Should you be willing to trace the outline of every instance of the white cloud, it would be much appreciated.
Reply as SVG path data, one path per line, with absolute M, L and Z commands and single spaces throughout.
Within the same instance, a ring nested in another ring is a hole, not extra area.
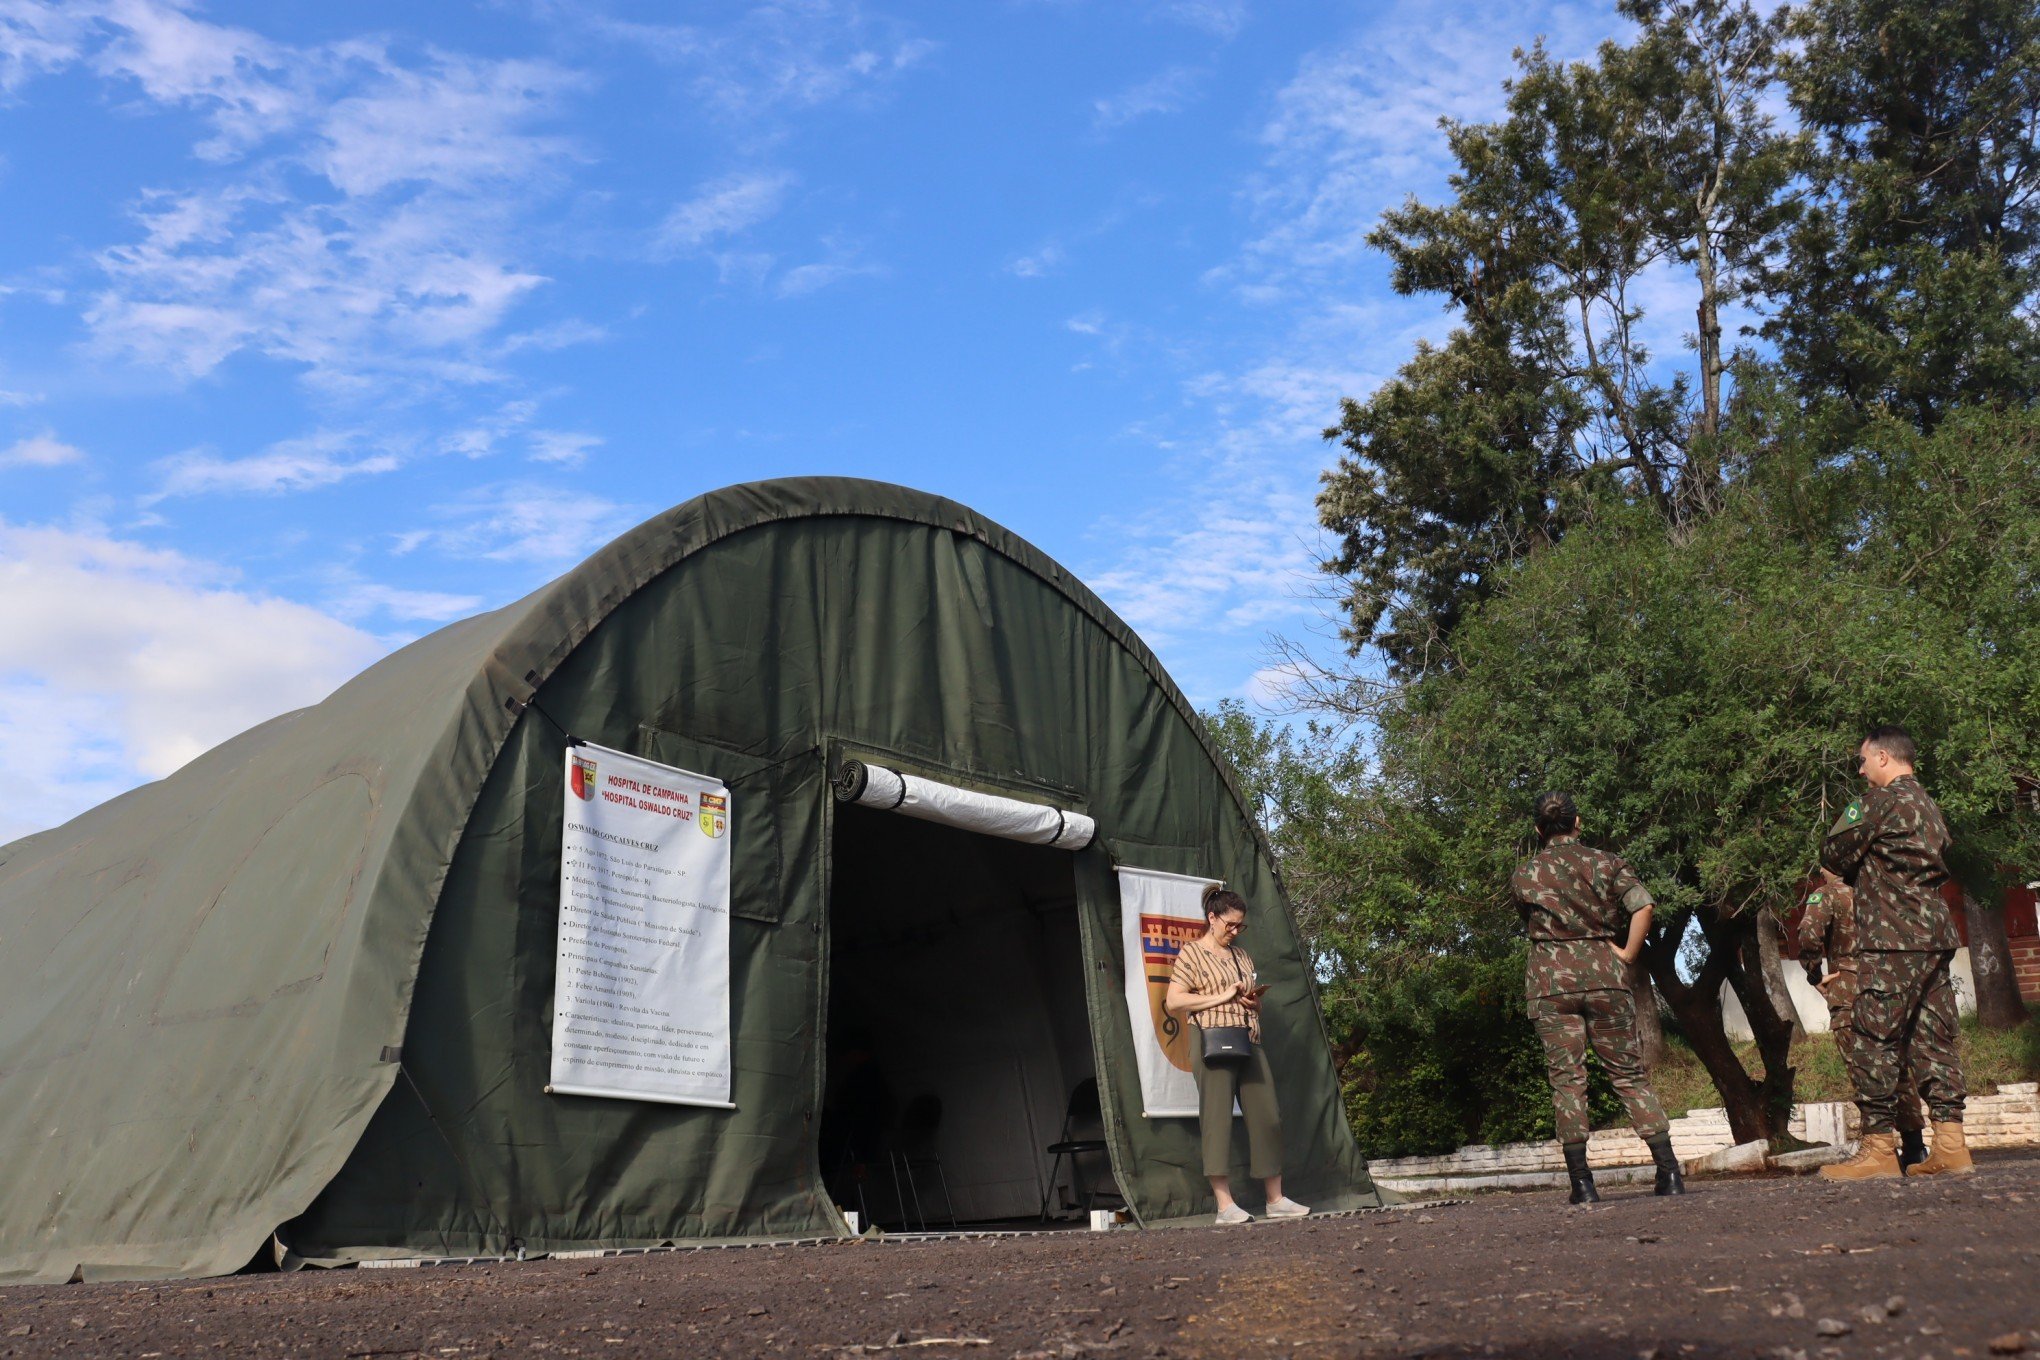
M 405 589 L 374 582 L 350 580 L 329 598 L 329 608 L 338 617 L 351 621 L 374 615 L 382 615 L 396 620 L 434 622 L 446 622 L 473 614 L 482 606 L 481 596 Z
M 1224 464 L 1186 469 L 1189 491 L 1129 519 L 1109 518 L 1095 527 L 1094 535 L 1116 541 L 1111 563 L 1086 576 L 1093 589 L 1159 650 L 1192 633 L 1255 631 L 1303 620 L 1312 608 L 1309 591 L 1316 558 L 1307 546 L 1314 520 L 1312 479 L 1286 471 L 1259 473 Z
M 1336 420 L 1340 397 L 1370 392 L 1406 355 L 1429 316 L 1416 317 L 1394 300 L 1299 309 L 1274 339 L 1231 368 L 1202 372 L 1183 383 L 1193 435 L 1157 480 L 1173 490 L 1140 514 L 1107 517 L 1094 526 L 1092 536 L 1111 545 L 1085 578 L 1161 651 L 1193 637 L 1208 651 L 1214 638 L 1233 637 L 1233 652 L 1259 644 L 1270 631 L 1312 634 L 1323 631 L 1323 577 L 1315 568 L 1328 549 L 1314 506 L 1320 472 L 1330 457 L 1320 431 Z M 1067 323 L 1112 347 L 1117 324 L 1094 314 Z M 1216 692 L 1234 692 L 1234 680 L 1213 678 L 1210 662 L 1200 655 L 1191 662 L 1199 684 Z
M 90 16 L 76 8 L 34 0 L 9 0 L 0 6 L 0 95 L 7 95 L 37 75 L 62 69 L 77 59 L 90 26 Z
M 635 523 L 639 511 L 595 495 L 528 484 L 513 484 L 480 489 L 436 512 L 444 527 L 418 529 L 398 536 L 394 551 L 401 555 L 429 545 L 450 556 L 551 566 L 576 562 Z
M 911 33 L 899 22 L 873 13 L 857 0 L 768 0 L 744 6 L 736 18 L 720 26 L 639 23 L 615 18 L 604 4 L 553 0 L 539 6 L 574 36 L 593 36 L 629 45 L 692 73 L 693 90 L 702 100 L 729 118 L 753 121 L 779 111 L 807 108 L 872 91 L 931 56 L 936 45 Z
M 1269 360 L 1241 378 L 1206 376 L 1190 384 L 1194 426 L 1207 433 L 1167 459 L 1157 482 L 1171 489 L 1137 512 L 1107 515 L 1092 526 L 1091 538 L 1104 546 L 1084 578 L 1163 655 L 1190 642 L 1235 656 L 1259 643 L 1270 630 L 1310 629 L 1319 617 L 1321 579 L 1315 568 L 1324 550 L 1314 500 L 1324 455 L 1319 431 L 1353 379 L 1334 369 L 1310 370 Z M 1211 657 L 1199 655 L 1184 683 L 1234 693 L 1234 679 L 1215 679 Z M 1163 453 L 1164 441 L 1143 430 L 1142 438 Z
M 1324 683 L 1324 671 L 1304 661 L 1284 660 L 1255 670 L 1242 687 L 1242 697 L 1258 708 L 1270 711 L 1291 711 L 1309 695 L 1313 685 Z
M 569 318 L 564 320 L 510 335 L 496 348 L 499 354 L 507 355 L 526 350 L 553 352 L 584 344 L 597 343 L 609 338 L 610 333 L 607 327 L 577 318 Z
M 140 242 L 103 251 L 99 261 L 110 285 L 96 295 L 85 316 L 99 349 L 189 378 L 205 376 L 242 348 L 303 367 L 309 380 L 329 390 L 379 393 L 442 382 L 477 382 L 495 375 L 471 347 L 498 326 L 516 303 L 546 280 L 511 264 L 489 245 L 497 227 L 495 206 L 427 190 L 401 203 L 310 203 L 246 186 L 152 197 L 138 214 L 145 231 Z M 218 218 L 217 232 L 186 235 L 189 221 Z
M 442 452 L 458 454 L 474 460 L 492 454 L 499 442 L 530 422 L 537 414 L 539 403 L 528 398 L 507 403 L 492 415 L 457 429 L 441 438 L 438 444 Z
M 293 44 L 211 18 L 183 0 L 0 0 L 0 84 L 79 62 L 150 108 L 176 110 L 204 121 L 194 152 L 216 164 L 200 179 L 165 178 L 131 204 L 135 231 L 91 255 L 98 278 L 75 290 L 95 353 L 193 382 L 253 357 L 291 367 L 325 396 L 390 403 L 503 380 L 509 356 L 602 339 L 602 327 L 573 320 L 504 333 L 547 280 L 533 220 L 586 155 L 554 125 L 590 79 L 549 60 L 476 56 L 373 37 Z M 704 24 L 633 24 L 581 0 L 537 0 L 568 40 L 630 43 L 689 72 L 697 93 L 759 140 L 764 113 L 805 109 L 872 91 L 927 57 L 933 46 L 857 0 L 772 0 L 730 8 Z M 794 298 L 880 268 L 835 252 L 774 278 L 774 257 L 730 244 L 779 210 L 795 180 L 786 171 L 754 170 L 704 185 L 653 233 L 657 254 L 705 253 L 721 273 Z
M 22 438 L 10 446 L 0 450 L 0 468 L 21 467 L 49 468 L 82 461 L 85 456 L 82 450 L 60 441 L 48 430 L 39 434 Z
M 1091 308 L 1064 319 L 1063 328 L 1069 333 L 1086 338 L 1095 354 L 1122 365 L 1131 356 L 1150 356 L 1168 353 L 1171 346 L 1149 326 L 1116 317 L 1099 308 Z M 1092 364 L 1087 360 L 1078 366 L 1087 369 Z
M 1144 19 L 1155 21 L 1178 23 L 1201 31 L 1222 40 L 1235 36 L 1249 21 L 1251 7 L 1247 0 L 1147 0 L 1138 7 Z M 1011 0 L 1012 3 L 1067 10 L 1077 10 L 1085 7 L 1089 0 Z M 1126 0 L 1099 0 L 1093 7 L 1100 10 L 1133 9 Z
M 883 277 L 887 272 L 884 266 L 840 258 L 802 265 L 789 270 L 780 277 L 775 289 L 776 295 L 785 300 L 807 296 L 847 279 L 859 277 Z
M 103 531 L 0 523 L 0 634 L 9 644 L 0 668 L 0 838 L 57 823 L 124 788 L 170 772 L 224 739 L 283 711 L 315 702 L 384 652 L 380 641 L 313 608 L 238 588 L 225 571 L 187 556 L 109 537 Z
M 1103 129 L 1114 128 L 1148 115 L 1172 113 L 1184 108 L 1194 98 L 1203 79 L 1203 73 L 1192 68 L 1175 65 L 1115 95 L 1095 100 L 1093 104 L 1094 126 Z
M 106 697 L 69 692 L 42 680 L 0 674 L 0 846 L 63 821 L 134 786 L 142 780 L 129 759 L 119 734 L 119 707 Z
M 1276 99 L 1274 112 L 1260 136 L 1269 153 L 1265 170 L 1248 188 L 1247 201 L 1263 228 L 1238 262 L 1215 275 L 1272 294 L 1334 280 L 1363 261 L 1377 265 L 1364 241 L 1383 211 L 1408 195 L 1441 193 L 1451 162 L 1440 118 L 1480 121 L 1500 115 L 1506 100 L 1503 84 L 1516 70 L 1513 53 L 1529 23 L 1498 27 L 1486 10 L 1448 8 L 1402 0 L 1331 46 L 1308 55 Z M 1602 13 L 1559 8 L 1542 13 L 1548 46 L 1560 58 L 1584 57 L 1616 24 Z
M 1250 9 L 1245 0 L 1163 0 L 1155 7 L 1158 15 L 1202 30 L 1216 37 L 1230 39 L 1246 25 Z
M 605 442 L 602 437 L 591 433 L 550 430 L 533 430 L 529 437 L 532 461 L 555 464 L 570 467 L 579 467 L 586 461 L 590 453 Z
M 732 174 L 701 187 L 693 197 L 673 208 L 654 235 L 654 251 L 662 256 L 696 251 L 717 240 L 740 233 L 767 220 L 778 211 L 795 179 L 785 171 L 755 171 Z
M 214 494 L 282 494 L 324 488 L 352 478 L 391 472 L 401 465 L 401 458 L 388 451 L 353 453 L 358 437 L 348 433 L 323 432 L 277 443 L 261 453 L 241 458 L 226 458 L 208 450 L 194 450 L 163 460 L 157 466 L 164 476 L 158 490 L 142 499 L 145 505 L 174 497 Z
M 392 395 L 497 378 L 491 358 L 523 348 L 577 342 L 581 333 L 531 331 L 491 352 L 484 343 L 545 278 L 527 262 L 529 215 L 562 183 L 579 150 L 543 126 L 583 84 L 583 77 L 548 62 L 474 57 L 434 50 L 404 58 L 377 40 L 295 47 L 203 19 L 165 0 L 105 0 L 80 9 L 95 20 L 72 37 L 97 72 L 135 87 L 157 106 L 197 110 L 213 130 L 194 150 L 227 166 L 196 187 L 150 189 L 133 206 L 139 234 L 94 256 L 103 282 L 89 291 L 85 320 L 97 350 L 189 380 L 203 377 L 244 351 L 292 365 L 328 393 Z
M 96 15 L 115 36 L 92 60 L 101 74 L 132 79 L 154 101 L 203 109 L 217 133 L 195 149 L 206 159 L 225 160 L 303 117 L 311 99 L 300 54 L 251 32 L 194 18 L 179 5 L 151 0 L 111 0 L 79 8 Z
M 549 63 L 524 60 L 489 60 L 438 53 L 427 68 L 403 68 L 378 53 L 366 88 L 331 105 L 321 121 L 312 165 L 348 197 L 369 197 L 405 184 L 500 192 L 504 186 L 529 183 L 576 156 L 572 141 L 533 131 L 529 125 L 583 85 L 582 77 Z
M 1051 240 L 1031 253 L 1020 256 L 1009 262 L 1005 270 L 1017 277 L 1030 279 L 1044 277 L 1056 271 L 1065 260 L 1066 254 L 1062 246 Z

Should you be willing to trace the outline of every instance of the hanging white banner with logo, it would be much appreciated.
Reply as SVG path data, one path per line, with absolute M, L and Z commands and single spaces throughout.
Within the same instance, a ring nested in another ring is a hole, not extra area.
M 1125 989 L 1142 1091 L 1144 1116 L 1151 1117 L 1197 1116 L 1198 1102 L 1189 1046 L 1195 1039 L 1194 1026 L 1166 1012 L 1164 1002 L 1179 949 L 1206 932 L 1201 895 L 1218 880 L 1126 867 L 1117 869 L 1121 903 Z
M 583 742 L 567 749 L 550 1092 L 731 1108 L 729 901 L 732 818 L 728 789 L 714 779 Z

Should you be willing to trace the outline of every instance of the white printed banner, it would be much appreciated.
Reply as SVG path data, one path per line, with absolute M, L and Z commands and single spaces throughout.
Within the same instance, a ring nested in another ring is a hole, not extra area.
M 1117 870 L 1121 901 L 1126 1000 L 1132 1025 L 1145 1117 L 1195 1116 L 1199 1110 L 1189 1046 L 1195 1036 L 1189 1023 L 1168 1014 L 1163 1004 L 1179 949 L 1206 932 L 1201 895 L 1219 881 L 1123 866 Z
M 732 818 L 729 793 L 720 781 L 583 742 L 565 752 L 563 850 L 550 1092 L 731 1108 L 729 903 Z

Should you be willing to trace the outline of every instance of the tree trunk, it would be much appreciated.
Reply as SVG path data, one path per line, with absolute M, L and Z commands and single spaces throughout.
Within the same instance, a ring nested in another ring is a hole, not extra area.
M 1692 1049 L 1709 1073 L 1721 1097 L 1736 1143 L 1770 1138 L 1770 1121 L 1756 1083 L 1744 1070 L 1724 1032 L 1718 996 L 1721 977 L 1712 973 L 1713 987 L 1704 995 L 1700 986 L 1669 980 L 1654 966 L 1652 975 Z
M 1779 946 L 1781 931 L 1774 913 L 1758 908 L 1719 923 L 1708 934 L 1711 946 L 1729 955 L 1728 979 L 1749 1020 L 1764 1069 L 1764 1077 L 1757 1083 L 1758 1095 L 1768 1114 L 1769 1140 L 1786 1135 L 1794 1093 L 1794 1070 L 1790 1062 L 1791 1044 L 1804 1035 L 1784 984 Z
M 1636 1031 L 1640 1056 L 1647 1068 L 1656 1068 L 1664 1059 L 1664 1040 L 1656 993 L 1648 970 L 1640 959 L 1629 966 L 1629 979 L 1637 1020 Z
M 1689 983 L 1678 976 L 1677 957 L 1686 919 L 1682 916 L 1652 937 L 1644 955 L 1652 978 L 1679 1024 L 1680 1030 L 1714 1081 L 1737 1143 L 1770 1139 L 1784 1132 L 1784 1121 L 1776 1119 L 1761 1086 L 1744 1068 L 1725 1033 L 1719 995 L 1734 949 L 1723 949 L 1715 938 L 1721 927 L 1708 930 L 1711 948 L 1695 979 Z
M 2003 913 L 2003 888 L 1996 865 L 1987 856 L 1963 856 L 1952 866 L 1962 887 L 1979 1023 L 1989 1029 L 2012 1029 L 2023 1023 L 2028 1013 L 2018 990 Z
M 1711 229 L 1711 189 L 1699 204 L 1693 247 L 1700 294 L 1696 312 L 1701 408 L 1687 440 L 1685 465 L 1680 479 L 1683 490 L 1681 512 L 1694 521 L 1715 509 L 1720 494 L 1718 441 L 1722 425 L 1722 392 L 1725 367 L 1721 352 L 1720 287 L 1716 246 Z
M 1697 434 L 1708 439 L 1715 437 L 1720 431 L 1722 378 L 1725 368 L 1720 352 L 1721 329 L 1715 262 L 1712 243 L 1703 223 L 1696 245 L 1696 258 L 1700 287 L 1700 299 L 1697 307 L 1698 339 L 1702 407 Z
M 1775 1013 L 1789 1025 L 1789 1042 L 1798 1042 L 1807 1036 L 1791 996 L 1784 972 L 1785 961 L 1782 946 L 1782 927 L 1774 912 L 1763 910 L 1758 913 L 1756 928 L 1759 967 L 1763 989 Z

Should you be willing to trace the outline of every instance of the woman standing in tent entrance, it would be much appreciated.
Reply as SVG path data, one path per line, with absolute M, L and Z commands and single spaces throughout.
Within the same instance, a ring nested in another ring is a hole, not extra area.
M 1281 1175 L 1281 1124 L 1269 1065 L 1260 1044 L 1260 1006 L 1265 987 L 1257 985 L 1253 961 L 1235 941 L 1245 922 L 1246 904 L 1238 894 L 1214 885 L 1203 894 L 1207 933 L 1183 947 L 1176 958 L 1165 1002 L 1165 1009 L 1198 1029 L 1189 1047 L 1198 1091 L 1202 1160 L 1218 1206 L 1218 1225 L 1249 1223 L 1253 1217 L 1234 1202 L 1229 1183 L 1233 1111 L 1236 1100 L 1247 1125 L 1250 1173 L 1264 1182 L 1268 1218 L 1303 1217 L 1310 1211 L 1284 1196 Z

